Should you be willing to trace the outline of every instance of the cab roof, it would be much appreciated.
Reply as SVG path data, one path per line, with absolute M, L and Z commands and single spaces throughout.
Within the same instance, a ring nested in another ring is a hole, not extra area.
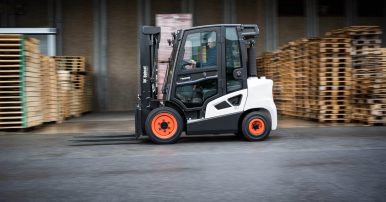
M 197 29 L 207 28 L 218 27 L 236 27 L 240 26 L 252 28 L 250 27 L 256 27 L 257 29 L 257 33 L 259 33 L 259 29 L 257 25 L 255 24 L 214 24 L 212 25 L 207 25 L 191 27 L 183 29 L 177 30 L 180 31 L 187 31 Z

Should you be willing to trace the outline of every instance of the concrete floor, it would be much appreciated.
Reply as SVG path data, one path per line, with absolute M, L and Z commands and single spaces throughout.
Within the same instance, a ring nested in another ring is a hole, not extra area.
M 242 141 L 232 135 L 183 137 L 176 145 L 153 145 L 146 138 L 135 141 L 128 141 L 133 129 L 131 116 L 116 114 L 91 114 L 78 119 L 73 119 L 61 125 L 52 125 L 27 133 L 0 135 L 0 201 L 255 201 L 386 201 L 386 127 L 369 127 L 353 126 L 349 127 L 283 128 L 273 132 L 267 141 L 254 143 Z
M 27 132 L 29 134 L 65 134 L 74 133 L 78 134 L 99 133 L 123 133 L 127 132 L 130 133 L 134 133 L 134 114 L 127 112 L 114 112 L 112 113 L 90 113 L 78 118 L 73 118 L 68 120 L 63 123 L 59 124 L 45 124 L 42 126 Z M 278 124 L 278 128 L 308 128 L 312 127 L 317 128 L 321 127 L 342 126 L 342 124 L 324 124 L 312 121 L 304 120 L 288 117 L 279 117 Z M 365 126 L 360 124 L 353 124 L 344 124 L 344 126 Z M 22 132 L 17 132 L 17 134 L 25 134 Z M 14 132 L 7 134 L 16 134 Z

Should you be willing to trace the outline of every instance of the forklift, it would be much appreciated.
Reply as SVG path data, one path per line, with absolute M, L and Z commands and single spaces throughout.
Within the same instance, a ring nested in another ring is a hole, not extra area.
M 176 31 L 168 41 L 173 50 L 170 56 L 163 86 L 157 86 L 157 60 L 160 38 L 160 27 L 148 26 L 142 26 L 140 41 L 140 79 L 138 99 L 135 118 L 136 137 L 147 136 L 156 144 L 168 144 L 175 143 L 184 131 L 186 135 L 215 134 L 233 133 L 244 138 L 249 141 L 260 141 L 266 139 L 272 130 L 277 129 L 277 112 L 273 97 L 273 81 L 264 77 L 257 78 L 256 57 L 256 39 L 259 32 L 257 25 L 228 24 L 220 24 L 195 27 Z M 157 89 L 162 88 L 163 97 L 157 99 Z

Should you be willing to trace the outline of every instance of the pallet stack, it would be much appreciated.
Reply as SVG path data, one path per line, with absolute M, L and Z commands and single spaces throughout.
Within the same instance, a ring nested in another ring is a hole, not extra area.
M 59 107 L 58 121 L 61 122 L 67 118 L 71 116 L 70 104 L 71 104 L 70 100 L 72 96 L 72 86 L 70 78 L 70 72 L 66 70 L 57 70 L 58 84 L 58 109 Z
M 353 79 L 352 92 L 352 97 L 351 102 L 353 107 L 352 110 L 352 120 L 363 123 L 372 125 L 377 124 L 386 124 L 386 122 L 383 116 L 379 116 L 377 109 L 385 103 L 385 94 L 377 89 L 383 89 L 384 74 L 382 74 L 382 69 L 381 65 L 382 55 L 380 47 L 381 45 L 381 38 L 382 30 L 377 26 L 352 26 L 345 28 L 336 30 L 326 33 L 327 36 L 351 38 L 352 42 L 351 44 L 352 48 L 351 57 L 352 55 L 352 65 L 353 69 L 352 74 Z
M 380 69 L 378 73 L 378 79 L 376 79 L 375 84 L 373 87 L 373 95 L 378 97 L 379 101 L 378 103 L 374 103 L 371 107 L 371 117 L 368 121 L 373 124 L 380 124 L 382 125 L 386 123 L 386 101 L 385 103 L 386 97 L 386 48 L 381 48 L 380 60 L 379 67 Z
M 295 63 L 293 59 L 295 56 L 295 44 L 291 42 L 282 47 L 277 56 L 278 58 L 278 63 L 279 67 L 278 68 L 281 82 L 280 97 L 278 97 L 278 101 L 281 102 L 281 110 L 284 115 L 297 116 L 296 111 L 296 99 L 294 99 L 296 95 L 296 82 L 295 67 Z
M 166 72 L 168 65 L 170 56 L 172 51 L 172 47 L 169 44 L 167 40 L 172 38 L 172 33 L 178 30 L 191 27 L 192 25 L 192 14 L 156 14 L 156 26 L 161 27 L 161 40 L 159 46 L 158 56 L 157 83 L 157 92 L 158 90 L 157 97 L 161 100 L 163 95 L 162 92 L 162 88 L 165 78 Z
M 41 99 L 41 86 L 40 63 L 40 58 L 39 41 L 32 38 L 26 38 L 22 35 L 14 34 L 2 34 L 0 37 L 0 116 L 0 129 L 22 129 L 40 125 L 43 121 Z
M 338 123 L 346 123 L 350 121 L 350 114 L 351 110 L 350 97 L 351 92 L 350 88 L 352 84 L 351 65 L 351 48 L 350 44 L 351 40 L 347 38 L 322 38 L 319 44 L 320 48 L 319 55 L 319 98 L 319 122 Z
M 54 59 L 50 57 L 46 56 L 41 56 L 41 67 L 42 89 L 42 102 L 43 106 L 45 106 L 43 110 L 43 122 L 57 122 L 59 119 L 58 112 L 59 114 L 58 103 L 58 82 L 56 68 L 56 64 Z
M 86 69 L 84 80 L 84 86 L 82 103 L 81 108 L 81 113 L 83 113 L 90 112 L 92 109 L 92 99 L 93 91 L 92 86 L 93 82 L 92 77 L 92 71 L 91 67 L 86 64 Z
M 308 56 L 307 45 L 308 39 L 300 39 L 295 41 L 294 42 L 294 71 L 296 80 L 295 85 L 295 109 L 297 117 L 309 117 L 309 104 L 308 100 L 309 90 L 309 86 L 308 61 L 309 63 Z
M 336 123 L 346 123 L 353 120 L 369 124 L 386 124 L 385 112 L 386 106 L 386 76 L 384 66 L 385 57 L 384 49 L 380 49 L 381 41 L 380 37 L 381 31 L 379 27 L 373 26 L 354 26 L 329 32 L 322 38 L 316 38 L 302 39 L 290 42 L 273 53 L 265 53 L 259 61 L 263 72 L 269 78 L 274 79 L 274 86 L 279 86 L 279 93 L 275 95 L 275 103 L 279 103 L 278 112 L 285 115 L 315 119 L 321 122 Z M 276 56 L 277 60 L 271 60 Z
M 278 67 L 279 69 L 278 60 L 278 52 L 270 53 L 271 52 L 267 52 L 263 53 L 262 57 L 257 58 L 256 62 L 258 70 L 258 76 L 261 77 L 265 77 L 269 79 L 271 79 L 275 81 L 275 83 L 273 87 L 273 95 L 276 99 L 277 98 L 281 97 L 281 81 L 279 72 Z M 281 111 L 283 109 L 281 100 L 275 99 L 275 104 L 278 110 Z
M 318 120 L 319 116 L 319 111 L 321 108 L 319 102 L 319 82 L 320 80 L 318 76 L 320 71 L 320 39 L 318 38 L 309 38 L 311 39 L 306 39 L 308 40 L 306 44 L 306 58 L 308 62 L 308 66 L 304 68 L 307 70 L 308 74 L 308 93 L 307 100 L 309 108 L 308 111 L 308 115 L 305 117 L 314 120 Z
M 263 57 L 257 57 L 256 60 L 257 72 L 257 76 L 260 76 L 258 77 L 265 75 L 263 71 L 263 68 L 259 68 L 263 66 Z
M 80 56 L 54 56 L 56 62 L 57 68 L 59 87 L 59 93 L 61 113 L 61 120 L 72 116 L 77 117 L 85 112 L 85 104 L 90 102 L 86 99 L 89 99 L 88 90 L 86 96 L 86 88 L 85 84 L 86 74 L 86 69 L 85 58 Z

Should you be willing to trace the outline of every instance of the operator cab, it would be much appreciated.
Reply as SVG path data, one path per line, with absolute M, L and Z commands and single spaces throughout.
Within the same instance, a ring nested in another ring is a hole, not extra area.
M 171 57 L 167 75 L 163 90 L 165 101 L 171 102 L 184 109 L 187 119 L 199 119 L 204 117 L 206 106 L 210 101 L 227 94 L 247 88 L 246 80 L 248 71 L 247 66 L 247 50 L 250 46 L 249 39 L 245 39 L 242 35 L 244 33 L 251 33 L 258 34 L 258 29 L 256 25 L 212 25 L 210 26 L 198 27 L 182 30 L 178 30 L 174 36 L 172 42 L 173 52 L 177 57 Z M 241 96 L 236 96 L 230 100 L 236 107 L 240 102 Z

